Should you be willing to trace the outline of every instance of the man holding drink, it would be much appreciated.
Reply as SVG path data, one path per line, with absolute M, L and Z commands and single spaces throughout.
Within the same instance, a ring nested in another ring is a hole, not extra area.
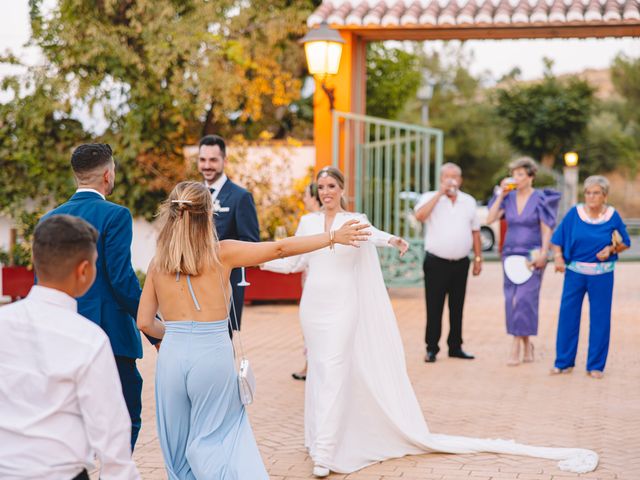
M 476 214 L 476 203 L 475 198 L 459 190 L 462 183 L 462 172 L 459 166 L 453 163 L 444 163 L 441 168 L 440 189 L 436 191 L 424 193 L 419 200 L 414 210 L 417 219 L 425 224 L 425 257 L 424 264 L 427 323 L 425 339 L 427 352 L 425 362 L 434 363 L 439 350 L 444 302 L 447 295 L 450 314 L 450 330 L 448 338 L 449 357 L 471 359 L 475 357 L 462 350 L 462 316 L 470 261 L 469 252 L 474 248 L 473 275 L 479 275 L 482 267 L 480 224 Z

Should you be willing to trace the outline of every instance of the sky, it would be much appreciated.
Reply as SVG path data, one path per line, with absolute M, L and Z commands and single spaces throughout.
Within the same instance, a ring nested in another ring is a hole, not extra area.
M 521 70 L 523 79 L 540 78 L 543 70 L 543 57 L 548 57 L 554 60 L 554 74 L 577 72 L 589 68 L 606 68 L 617 54 L 621 52 L 633 57 L 640 57 L 640 38 L 624 38 L 622 39 L 579 39 L 535 40 L 500 40 L 466 41 L 465 48 L 473 51 L 474 59 L 472 66 L 472 73 L 488 72 L 496 79 L 518 66 Z M 28 19 L 28 0 L 0 0 L 0 6 L 2 13 L 0 17 L 0 53 L 10 48 L 28 63 L 35 63 L 40 58 L 36 49 L 22 47 L 29 40 L 30 30 Z M 0 64 L 0 78 L 14 70 Z M 52 5 L 56 0 L 46 0 L 45 4 Z

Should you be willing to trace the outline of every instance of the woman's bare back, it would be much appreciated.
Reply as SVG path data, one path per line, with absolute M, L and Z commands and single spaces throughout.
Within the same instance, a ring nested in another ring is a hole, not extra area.
M 183 320 L 200 321 L 208 321 L 225 320 L 228 316 L 228 308 L 230 296 L 229 279 L 229 270 L 224 267 L 216 266 L 205 269 L 202 274 L 190 277 L 191 284 L 200 309 L 198 310 L 190 292 L 186 275 L 180 274 L 178 280 L 175 274 L 162 273 L 154 269 L 153 276 L 153 283 L 158 302 L 160 313 L 165 321 L 179 321 Z M 222 285 L 225 285 L 225 291 L 222 290 Z

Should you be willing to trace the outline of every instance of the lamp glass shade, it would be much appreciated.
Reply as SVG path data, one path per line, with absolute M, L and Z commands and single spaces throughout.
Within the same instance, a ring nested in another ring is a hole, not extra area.
M 579 161 L 579 157 L 577 153 L 575 152 L 568 152 L 564 154 L 564 159 L 565 165 L 569 167 L 576 167 Z
M 342 44 L 337 42 L 326 41 L 316 41 L 306 42 L 304 45 L 308 68 L 310 74 L 322 76 L 329 75 L 334 75 L 338 73 L 342 49 Z

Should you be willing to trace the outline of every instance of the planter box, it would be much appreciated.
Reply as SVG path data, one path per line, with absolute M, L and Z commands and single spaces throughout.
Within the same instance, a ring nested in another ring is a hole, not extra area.
M 34 272 L 26 267 L 15 267 L 3 266 L 1 269 L 1 273 L 2 281 L 0 285 L 2 286 L 2 295 L 11 297 L 13 300 L 26 297 L 34 283 Z
M 255 301 L 269 301 L 280 300 L 299 301 L 302 293 L 302 273 L 288 274 L 282 274 L 261 270 L 255 266 L 251 268 L 247 268 L 245 273 L 246 279 L 251 285 L 245 288 L 245 303 L 249 303 Z

